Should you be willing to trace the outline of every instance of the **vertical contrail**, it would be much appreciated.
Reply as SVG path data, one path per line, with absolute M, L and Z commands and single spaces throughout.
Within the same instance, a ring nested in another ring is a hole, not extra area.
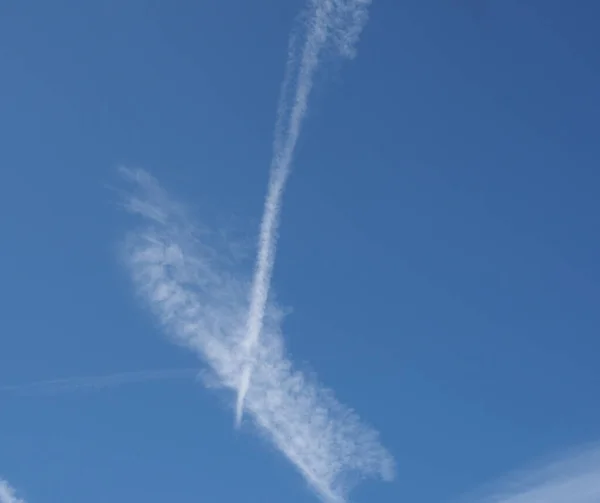
M 342 55 L 348 57 L 353 56 L 353 47 L 366 21 L 369 0 L 309 0 L 309 12 L 304 43 L 300 59 L 297 63 L 293 51 L 296 38 L 292 38 L 291 49 L 288 59 L 281 98 L 278 107 L 273 156 L 267 194 L 261 223 L 257 258 L 251 290 L 245 337 L 241 345 L 242 356 L 245 361 L 238 389 L 236 409 L 236 425 L 240 424 L 242 418 L 245 398 L 249 388 L 256 360 L 255 350 L 259 340 L 269 292 L 275 256 L 281 201 L 290 170 L 294 152 L 306 112 L 314 76 L 322 50 L 329 41 L 335 44 Z M 288 87 L 293 85 L 295 75 L 295 91 L 292 97 L 287 96 Z

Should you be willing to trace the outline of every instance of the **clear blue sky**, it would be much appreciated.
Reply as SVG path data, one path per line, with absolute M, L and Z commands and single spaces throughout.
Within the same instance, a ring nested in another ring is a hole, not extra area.
M 321 380 L 377 430 L 398 463 L 398 476 L 392 484 L 368 482 L 352 493 L 356 501 L 430 503 L 451 500 L 535 459 L 600 438 L 599 383 L 600 269 L 599 204 L 600 6 L 596 1 L 529 0 L 375 0 L 354 61 L 325 69 L 318 77 L 284 204 L 274 284 L 281 302 L 294 310 L 285 323 L 286 343 L 295 362 L 316 372 Z M 0 384 L 158 368 L 185 368 L 198 364 L 195 356 L 168 343 L 136 298 L 115 251 L 130 223 L 118 206 L 116 167 L 123 163 L 149 170 L 176 197 L 192 206 L 198 219 L 249 241 L 257 231 L 268 174 L 275 109 L 286 56 L 288 34 L 303 0 L 123 1 L 59 1 L 3 2 L 0 8 L 0 216 L 2 234 L 0 344 Z M 316 501 L 289 464 L 255 435 L 233 431 L 231 412 L 215 395 L 188 379 L 130 385 L 100 392 L 39 396 L 0 394 L 0 474 L 21 490 L 28 503 L 164 502 Z

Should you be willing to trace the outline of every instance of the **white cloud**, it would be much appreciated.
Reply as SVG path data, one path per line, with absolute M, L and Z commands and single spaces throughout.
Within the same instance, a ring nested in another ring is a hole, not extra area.
M 15 490 L 14 490 L 6 480 L 0 478 L 0 503 L 25 503 L 25 501 L 17 497 Z
M 126 201 L 129 210 L 143 217 L 143 225 L 127 237 L 124 248 L 124 256 L 139 294 L 148 304 L 174 342 L 194 351 L 206 362 L 221 386 L 235 392 L 243 370 L 244 357 L 239 348 L 244 337 L 247 308 L 248 282 L 238 274 L 226 251 L 215 248 L 207 231 L 200 233 L 190 222 L 181 206 L 172 203 L 153 178 L 144 171 L 123 169 L 122 173 L 134 184 L 133 194 Z M 377 433 L 361 423 L 356 415 L 336 401 L 331 392 L 295 369 L 286 355 L 281 332 L 281 311 L 271 301 L 267 306 L 263 332 L 256 349 L 257 358 L 253 376 L 246 398 L 246 409 L 261 434 L 272 443 L 294 464 L 314 491 L 323 499 L 329 501 L 344 501 L 348 490 L 361 479 L 368 476 L 381 476 L 389 480 L 393 475 L 393 459 L 379 443 Z
M 520 472 L 511 476 L 496 489 L 489 492 L 488 496 L 477 499 L 483 503 L 600 503 L 600 444 L 580 450 L 561 459 L 547 464 L 543 467 Z
M 292 34 L 286 70 L 278 107 L 270 177 L 260 229 L 258 253 L 252 286 L 250 303 L 246 325 L 246 335 L 242 343 L 245 361 L 239 384 L 236 408 L 236 425 L 240 423 L 246 396 L 258 357 L 256 350 L 262 330 L 268 299 L 277 243 L 277 232 L 283 194 L 289 175 L 296 146 L 308 107 L 308 101 L 313 85 L 313 79 L 320 63 L 321 52 L 331 42 L 343 57 L 353 57 L 355 45 L 367 19 L 367 10 L 371 0 L 309 0 L 301 30 L 303 37 L 297 33 Z M 301 49 L 296 45 L 304 39 Z

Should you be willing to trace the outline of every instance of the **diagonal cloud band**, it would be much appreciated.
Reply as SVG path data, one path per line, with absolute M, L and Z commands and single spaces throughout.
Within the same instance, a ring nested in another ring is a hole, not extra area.
M 147 172 L 123 168 L 121 172 L 133 183 L 133 190 L 125 201 L 127 209 L 143 218 L 142 225 L 125 239 L 124 256 L 138 292 L 157 317 L 174 342 L 194 351 L 208 366 L 219 384 L 235 393 L 243 370 L 244 356 L 239 350 L 245 331 L 247 307 L 247 281 L 236 273 L 234 263 L 227 257 L 227 252 L 212 245 L 209 231 L 201 232 L 192 225 L 181 206 L 174 203 Z M 292 368 L 292 364 L 286 357 L 280 328 L 282 315 L 276 305 L 269 303 L 266 309 L 264 328 L 256 347 L 257 357 L 252 382 L 246 396 L 246 409 L 261 433 L 281 451 L 300 472 L 313 490 L 325 501 L 343 502 L 354 484 L 365 477 L 374 476 L 391 479 L 394 471 L 392 456 L 380 445 L 376 431 L 362 424 L 355 414 L 335 400 L 331 392 Z

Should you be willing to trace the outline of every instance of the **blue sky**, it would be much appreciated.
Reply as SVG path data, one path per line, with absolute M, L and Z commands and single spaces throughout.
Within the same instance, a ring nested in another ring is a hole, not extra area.
M 598 341 L 600 274 L 597 231 L 600 183 L 597 126 L 600 101 L 596 2 L 434 0 L 430 2 L 375 0 L 352 62 L 327 58 L 318 70 L 283 203 L 273 285 L 279 306 L 289 311 L 282 324 L 287 354 L 297 368 L 313 374 L 380 436 L 381 443 L 396 460 L 396 478 L 391 483 L 368 480 L 351 492 L 351 501 L 455 502 L 512 472 L 600 440 Z M 166 378 L 95 388 L 47 388 L 29 393 L 0 390 L 0 473 L 28 503 L 130 501 L 318 501 L 296 469 L 248 420 L 235 430 L 232 393 L 205 387 L 185 369 L 207 367 L 193 352 L 171 343 L 133 282 L 120 245 L 141 224 L 122 208 L 130 193 L 117 168 L 123 165 L 148 171 L 176 203 L 186 204 L 187 222 L 211 229 L 210 246 L 235 258 L 227 271 L 249 282 L 269 172 L 277 99 L 284 72 L 290 30 L 305 1 L 149 2 L 10 2 L 0 6 L 0 202 L 3 236 L 0 386 L 76 376 L 107 376 L 124 372 L 182 369 Z M 572 482 L 569 503 L 592 503 L 579 494 L 592 483 L 582 477 Z M 555 503 L 568 501 L 551 483 L 562 476 L 551 470 L 542 483 Z M 575 464 L 600 480 L 598 454 Z

